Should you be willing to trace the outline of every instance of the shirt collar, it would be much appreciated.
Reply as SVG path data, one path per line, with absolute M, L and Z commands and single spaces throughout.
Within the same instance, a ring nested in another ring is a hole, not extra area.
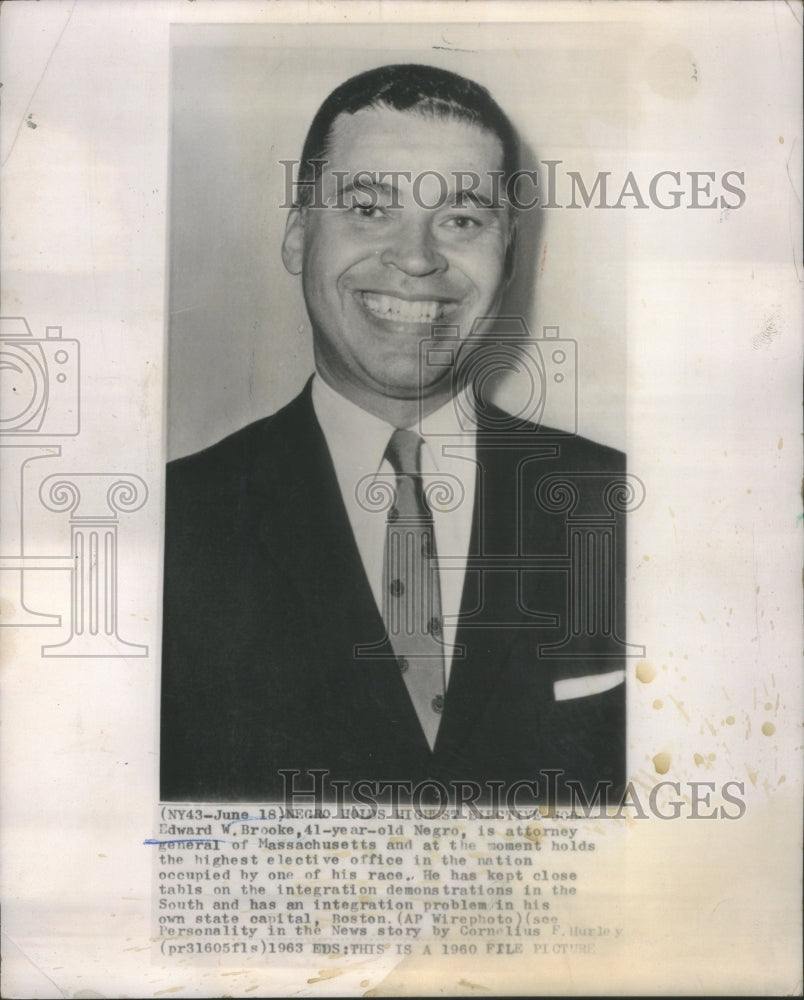
M 312 385 L 312 400 L 315 413 L 326 439 L 336 470 L 350 471 L 355 482 L 359 477 L 379 472 L 390 436 L 396 428 L 387 422 L 364 410 L 337 392 L 316 372 Z M 411 427 L 422 436 L 428 449 L 434 468 L 439 469 L 442 459 L 442 449 L 433 445 L 432 439 L 445 437 L 454 438 L 474 435 L 465 390 Z
M 350 471 L 353 483 L 363 476 L 376 473 L 380 468 L 389 439 L 394 429 L 390 424 L 364 410 L 341 395 L 317 374 L 313 377 L 312 398 L 315 413 L 326 439 L 336 470 Z

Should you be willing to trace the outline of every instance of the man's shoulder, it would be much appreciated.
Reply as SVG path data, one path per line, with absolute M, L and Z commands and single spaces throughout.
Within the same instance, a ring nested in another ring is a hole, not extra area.
M 306 389 L 277 412 L 258 420 L 228 435 L 219 441 L 199 451 L 170 461 L 167 466 L 167 492 L 186 487 L 223 488 L 226 484 L 235 485 L 246 475 L 252 474 L 258 466 L 266 472 L 300 459 L 304 448 L 303 438 L 309 431 L 310 406 L 309 393 Z
M 487 449 L 507 451 L 513 454 L 525 449 L 544 454 L 549 451 L 561 466 L 575 467 L 577 471 L 602 472 L 625 471 L 627 457 L 623 451 L 579 434 L 518 418 L 495 406 L 488 406 L 486 415 L 489 419 L 481 421 L 478 432 L 478 447 Z

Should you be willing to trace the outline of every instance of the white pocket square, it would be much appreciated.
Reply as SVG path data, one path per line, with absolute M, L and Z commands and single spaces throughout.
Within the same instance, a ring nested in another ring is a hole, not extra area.
M 605 673 L 559 680 L 554 682 L 554 696 L 556 701 L 563 701 L 580 698 L 603 693 L 623 683 L 625 679 L 625 670 L 617 670 Z

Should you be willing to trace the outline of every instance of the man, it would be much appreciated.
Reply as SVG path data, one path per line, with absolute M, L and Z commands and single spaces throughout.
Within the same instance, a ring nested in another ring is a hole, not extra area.
M 541 771 L 553 769 L 588 792 L 599 779 L 620 787 L 624 769 L 624 699 L 622 679 L 622 523 L 588 494 L 618 487 L 624 458 L 610 449 L 515 418 L 488 405 L 478 385 L 496 366 L 483 360 L 483 344 L 520 349 L 522 321 L 493 321 L 512 265 L 516 226 L 508 182 L 518 167 L 515 130 L 487 92 L 469 80 L 431 66 L 383 66 L 347 81 L 327 98 L 311 125 L 302 155 L 296 206 L 289 212 L 282 261 L 301 281 L 313 333 L 316 375 L 290 405 L 198 454 L 170 464 L 167 485 L 162 721 L 162 798 L 279 800 L 288 789 L 283 771 L 298 771 L 295 788 L 316 768 L 348 790 L 357 783 L 470 782 L 480 786 L 542 780 Z

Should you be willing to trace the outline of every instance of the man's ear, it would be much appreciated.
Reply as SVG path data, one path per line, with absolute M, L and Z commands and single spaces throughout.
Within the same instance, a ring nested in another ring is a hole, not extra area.
M 304 210 L 300 208 L 293 208 L 290 212 L 287 221 L 282 247 L 282 257 L 284 265 L 290 274 L 297 275 L 301 274 L 302 270 L 304 243 Z

